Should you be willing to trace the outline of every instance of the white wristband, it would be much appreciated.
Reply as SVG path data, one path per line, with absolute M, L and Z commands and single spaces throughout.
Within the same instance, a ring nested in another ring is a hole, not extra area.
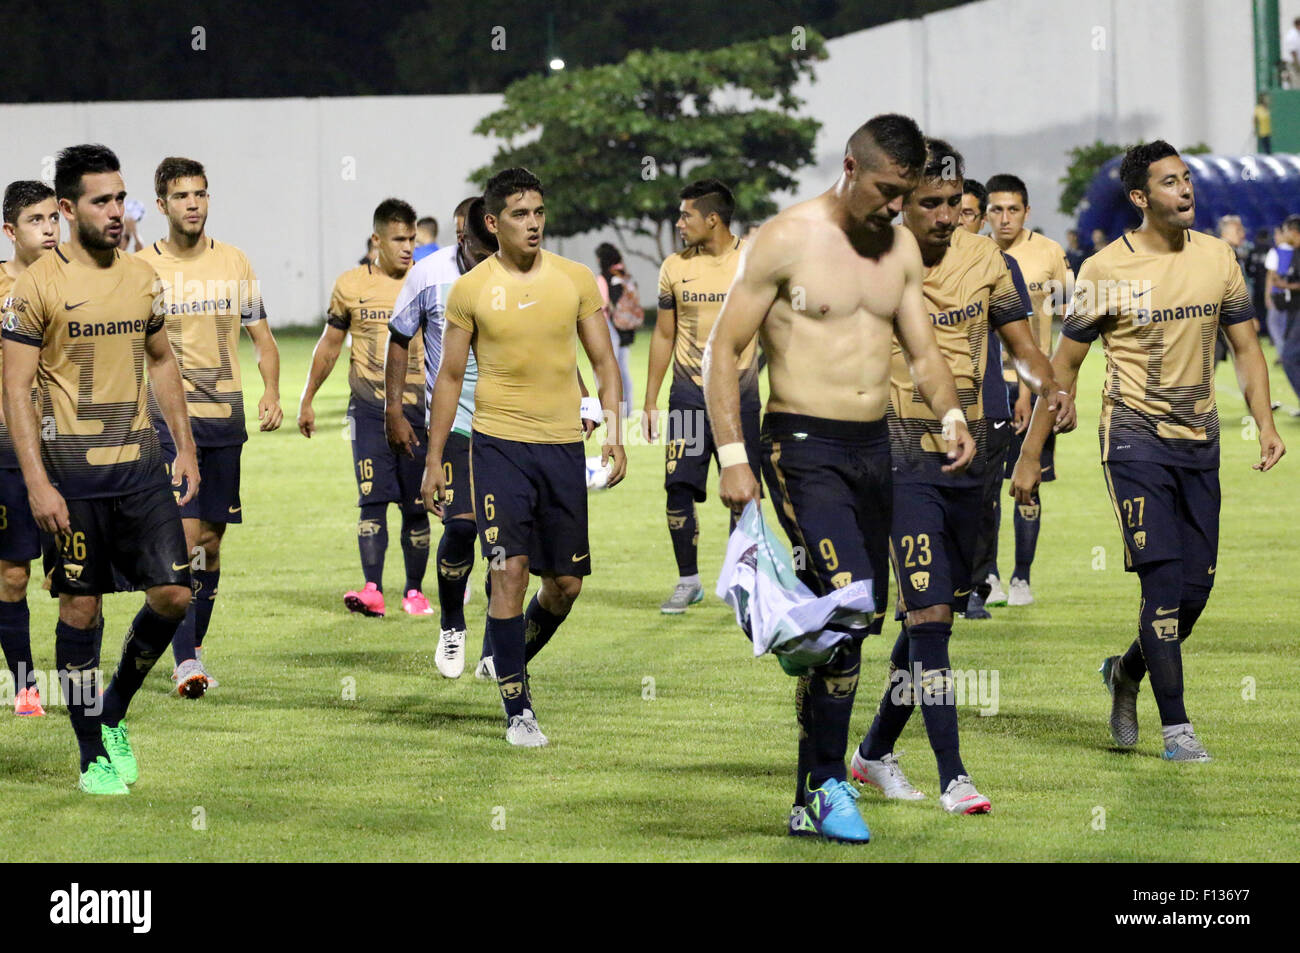
M 735 442 L 717 447 L 717 454 L 720 468 L 724 468 L 735 465 L 748 465 L 748 456 L 743 442 Z
M 603 421 L 603 408 L 598 398 L 592 397 L 583 397 L 580 403 L 580 417 L 585 420 L 590 420 L 598 424 Z
M 954 408 L 946 412 L 941 421 L 942 427 L 941 431 L 943 439 L 948 440 L 953 440 L 956 436 L 956 424 L 959 422 L 966 425 L 966 419 L 961 409 Z

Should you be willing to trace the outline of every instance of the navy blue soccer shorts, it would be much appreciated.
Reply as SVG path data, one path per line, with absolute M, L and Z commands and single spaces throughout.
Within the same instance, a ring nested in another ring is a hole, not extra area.
M 197 453 L 200 479 L 199 492 L 180 508 L 181 519 L 200 519 L 214 524 L 242 523 L 242 505 L 240 497 L 240 483 L 242 444 L 216 447 L 197 447 Z M 177 451 L 168 428 L 158 427 L 158 435 L 169 479 Z M 188 481 L 182 480 L 181 486 L 173 488 L 177 503 L 187 490 Z
M 984 496 L 984 486 L 955 487 L 923 482 L 903 482 L 895 480 L 893 490 L 893 519 L 891 535 L 891 552 L 902 603 L 908 612 L 938 605 L 950 605 L 964 613 L 973 582 Z
M 422 412 L 408 409 L 405 414 L 417 437 L 418 444 L 413 457 L 394 450 L 387 442 L 384 413 L 359 403 L 354 398 L 349 401 L 347 414 L 350 425 L 350 432 L 359 507 L 377 503 L 396 503 L 406 512 L 424 511 L 420 489 L 424 472 L 427 435 Z
M 40 555 L 42 550 L 40 532 L 31 513 L 27 492 L 20 469 L 0 469 L 0 559 L 17 563 L 30 561 Z
M 675 485 L 683 485 L 690 488 L 697 503 L 706 501 L 710 463 L 717 460 L 717 447 L 706 410 L 687 403 L 675 403 L 670 395 L 667 421 L 664 427 L 666 440 L 665 455 L 665 491 Z M 756 480 L 761 482 L 760 445 L 760 405 L 756 402 L 750 403 L 742 402 L 741 411 L 742 436 L 748 458 Z

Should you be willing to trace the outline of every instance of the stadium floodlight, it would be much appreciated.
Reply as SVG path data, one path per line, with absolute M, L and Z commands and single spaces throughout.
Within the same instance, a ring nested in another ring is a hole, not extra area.
M 562 71 L 565 67 L 565 63 L 563 59 L 557 56 L 552 58 L 549 63 L 549 66 L 552 71 Z

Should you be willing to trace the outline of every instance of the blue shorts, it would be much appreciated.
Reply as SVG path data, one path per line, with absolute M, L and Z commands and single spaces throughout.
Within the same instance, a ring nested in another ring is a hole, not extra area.
M 453 431 L 449 435 L 445 444 L 442 458 L 446 488 L 444 495 L 442 523 L 458 518 L 474 519 L 474 500 L 470 474 L 470 437 Z
M 1103 463 L 1103 470 L 1125 546 L 1125 566 L 1127 571 L 1136 571 L 1141 565 L 1177 559 L 1183 563 L 1184 588 L 1212 589 L 1216 569 L 1221 498 L 1218 470 L 1189 468 L 1143 461 L 1113 461 Z
M 216 447 L 197 447 L 197 456 L 200 478 L 199 493 L 180 508 L 181 519 L 200 519 L 214 524 L 242 523 L 242 506 L 240 498 L 240 483 L 242 444 Z M 164 427 L 159 427 L 158 434 L 169 479 L 176 451 L 170 432 Z M 180 487 L 172 487 L 178 502 L 187 488 L 187 481 L 183 479 Z
M 675 485 L 683 485 L 690 488 L 697 503 L 706 501 L 710 463 L 716 460 L 717 448 L 706 409 L 687 404 L 675 404 L 670 397 L 667 419 L 664 429 L 666 439 L 665 458 L 665 491 Z M 748 458 L 756 480 L 761 480 L 759 423 L 760 417 L 760 404 L 742 404 L 741 411 L 742 436 Z
M 899 482 L 894 483 L 891 553 L 903 605 L 908 612 L 938 605 L 952 605 L 956 611 L 965 612 L 968 597 L 973 588 L 973 576 L 985 492 L 983 487 L 950 487 L 921 482 Z
M 397 503 L 404 512 L 424 512 L 420 489 L 424 470 L 427 433 L 421 412 L 406 412 L 406 418 L 415 432 L 418 443 L 413 456 L 393 450 L 387 441 L 384 413 L 357 402 L 354 398 L 349 401 L 347 413 L 354 463 L 354 473 L 359 491 L 358 506 L 380 503 Z
M 793 547 L 797 575 L 815 594 L 822 595 L 860 579 L 871 579 L 877 612 L 867 634 L 880 633 L 888 598 L 888 551 L 891 505 L 891 457 L 885 421 L 859 422 L 837 421 L 785 413 L 767 413 L 762 424 L 762 468 L 775 512 Z
M 470 465 L 474 504 L 482 553 L 489 560 L 527 555 L 530 573 L 541 575 L 583 576 L 591 574 L 584 443 L 540 444 L 507 440 L 475 432 L 470 443 Z
M 21 470 L 4 468 L 0 470 L 0 559 L 17 563 L 33 560 L 41 554 L 41 541 L 40 532 L 32 516 L 27 493 Z

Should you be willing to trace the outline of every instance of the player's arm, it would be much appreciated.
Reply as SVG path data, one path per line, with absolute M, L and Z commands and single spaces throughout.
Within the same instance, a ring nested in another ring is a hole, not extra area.
M 336 325 L 332 316 L 314 349 L 308 377 L 301 397 L 298 418 L 298 428 L 303 435 L 310 438 L 315 431 L 315 418 L 312 400 L 331 372 L 339 356 L 346 334 L 345 329 Z
M 1243 321 L 1222 326 L 1233 353 L 1233 361 L 1240 388 L 1258 428 L 1261 452 L 1260 461 L 1251 468 L 1264 472 L 1272 468 L 1285 453 L 1285 446 L 1275 427 L 1271 405 L 1270 385 L 1266 360 L 1260 347 L 1257 333 L 1251 321 Z
M 607 486 L 612 487 L 624 479 L 627 465 L 625 451 L 621 441 L 621 423 L 622 381 L 603 309 L 597 309 L 577 322 L 578 335 L 595 374 L 598 393 L 606 427 L 601 459 L 602 467 L 612 460 Z
M 664 270 L 666 263 L 660 270 L 658 307 L 655 324 L 650 341 L 646 387 L 641 426 L 643 439 L 649 444 L 658 441 L 658 411 L 657 402 L 661 387 L 672 357 L 676 333 L 675 299 L 669 279 Z
M 405 416 L 403 402 L 406 374 L 409 361 L 409 338 L 390 328 L 390 333 L 385 359 L 385 427 L 387 440 L 390 446 L 412 458 L 418 445 L 418 439 L 413 428 Z
M 939 348 L 924 301 L 923 288 L 924 274 L 919 249 L 912 234 L 906 228 L 895 228 L 895 238 L 904 268 L 905 282 L 894 324 L 897 337 L 919 392 L 932 413 L 943 422 L 943 436 L 948 444 L 947 458 L 952 462 L 942 468 L 945 473 L 963 469 L 972 461 L 977 449 L 961 409 L 954 378 Z
M 280 356 L 278 346 L 268 322 L 264 319 L 244 325 L 253 344 L 259 372 L 264 384 L 263 394 L 258 403 L 259 430 L 268 432 L 276 430 L 281 426 L 283 415 L 280 398 Z
M 1001 325 L 997 330 L 1012 357 L 1018 375 L 1026 386 L 1021 392 L 1031 390 L 1046 401 L 1049 414 L 1053 417 L 1054 429 L 1058 432 L 1068 432 L 1074 429 L 1076 422 L 1074 403 L 1069 392 L 1058 386 L 1052 364 L 1039 348 L 1033 337 L 1028 320 L 1017 320 Z
M 180 486 L 183 480 L 188 482 L 186 492 L 177 502 L 181 505 L 188 503 L 198 492 L 200 478 L 195 447 L 180 369 L 166 334 L 164 322 L 160 318 L 155 328 L 145 334 L 145 351 L 146 365 L 152 390 L 172 435 L 177 453 L 172 465 L 172 486 Z
M 1045 401 L 1039 401 L 1034 409 L 1022 443 L 1021 451 L 1014 468 L 1009 494 L 1022 504 L 1030 504 L 1041 480 L 1041 455 L 1048 435 L 1056 425 L 1056 415 Z M 1051 362 L 1057 386 L 1067 396 L 1076 392 L 1078 373 L 1090 349 L 1090 342 L 1081 342 L 1062 334 Z
M 440 513 L 446 486 L 446 477 L 442 464 L 444 447 L 454 423 L 472 339 L 471 331 L 449 321 L 444 332 L 442 357 L 433 390 L 425 468 L 421 485 L 421 493 L 425 508 L 431 512 Z
M 65 500 L 49 479 L 40 454 L 38 418 L 29 398 L 39 362 L 40 347 L 6 338 L 3 342 L 3 403 L 11 437 L 28 492 L 30 508 L 37 525 L 45 532 L 70 532 L 69 516 Z

